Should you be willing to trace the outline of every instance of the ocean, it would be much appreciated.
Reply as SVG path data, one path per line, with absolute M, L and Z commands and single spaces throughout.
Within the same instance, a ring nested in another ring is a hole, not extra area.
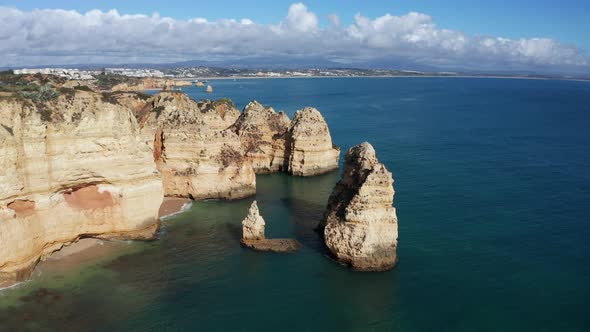
M 309 105 L 321 110 L 331 130 L 333 141 L 342 148 L 341 162 L 347 148 L 367 140 L 375 147 L 378 157 L 394 175 L 399 228 L 398 266 L 390 271 L 377 273 L 355 272 L 329 258 L 319 236 L 313 230 L 321 218 L 330 193 L 339 176 L 338 171 L 308 179 L 279 174 L 257 176 L 257 197 L 232 202 L 218 201 L 194 202 L 186 212 L 165 219 L 158 241 L 117 243 L 100 256 L 87 258 L 77 267 L 41 266 L 31 281 L 0 293 L 0 331 L 34 330 L 39 331 L 371 331 L 587 331 L 590 326 L 590 217 L 590 82 L 483 78 L 414 78 L 345 78 L 210 80 L 215 92 L 207 95 L 203 88 L 182 89 L 196 99 L 230 97 L 241 110 L 251 98 L 293 115 L 295 111 Z M 294 237 L 304 245 L 303 250 L 289 255 L 254 252 L 240 246 L 241 222 L 254 198 L 266 222 L 267 237 Z

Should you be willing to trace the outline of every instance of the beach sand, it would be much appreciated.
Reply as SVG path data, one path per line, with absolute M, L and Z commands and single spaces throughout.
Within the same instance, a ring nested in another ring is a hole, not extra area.
M 172 215 L 182 211 L 183 206 L 187 203 L 191 203 L 191 199 L 172 197 L 165 197 L 163 203 L 161 204 L 158 216 L 160 218 Z
M 40 262 L 35 270 L 48 271 L 66 271 L 82 264 L 94 261 L 104 256 L 115 253 L 123 248 L 124 243 L 117 241 L 108 241 L 91 238 L 83 238 L 53 253 L 43 261 Z M 176 198 L 170 198 L 166 197 L 160 208 L 158 216 L 160 218 L 172 215 L 181 212 L 186 203 L 190 202 L 190 199 Z M 0 289 L 12 287 L 14 284 L 6 282 L 7 283 L 0 283 Z

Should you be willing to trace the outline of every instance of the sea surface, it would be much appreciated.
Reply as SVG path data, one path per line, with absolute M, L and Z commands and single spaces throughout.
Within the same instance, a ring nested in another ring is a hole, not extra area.
M 590 319 L 590 82 L 510 79 L 444 78 L 334 78 L 326 79 L 282 79 L 212 80 L 214 93 L 206 94 L 203 88 L 182 89 L 196 99 L 230 97 L 241 110 L 251 98 L 293 115 L 296 110 L 310 105 L 319 109 L 329 125 L 334 142 L 345 150 L 366 140 L 374 145 L 379 158 L 394 175 L 399 226 L 399 264 L 394 270 L 380 273 L 355 272 L 329 259 L 319 236 L 312 231 L 320 219 L 330 193 L 339 176 L 338 172 L 310 178 L 291 177 L 283 174 L 259 175 L 256 197 L 233 202 L 217 201 L 195 202 L 186 212 L 166 219 L 158 241 L 121 243 L 101 256 L 71 268 L 41 267 L 30 281 L 16 288 L 0 292 L 0 330 L 5 331 L 364 331 L 589 331 Z M 287 255 L 254 252 L 240 247 L 241 223 L 253 198 L 257 200 L 269 237 L 294 237 L 304 244 L 302 251 Z

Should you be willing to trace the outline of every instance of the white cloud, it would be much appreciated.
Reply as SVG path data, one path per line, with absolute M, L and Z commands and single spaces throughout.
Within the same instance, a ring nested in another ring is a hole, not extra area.
M 512 39 L 489 36 L 473 36 L 457 31 L 437 27 L 430 15 L 413 12 L 399 16 L 387 14 L 374 18 L 356 15 L 352 24 L 343 27 L 338 16 L 329 14 L 327 27 L 321 29 L 317 16 L 301 3 L 290 5 L 286 18 L 276 24 L 262 25 L 247 18 L 210 21 L 204 18 L 178 20 L 158 15 L 125 15 L 113 10 L 106 12 L 95 10 L 84 13 L 62 10 L 36 10 L 28 12 L 0 6 L 0 21 L 4 27 L 0 31 L 0 66 L 19 66 L 43 64 L 162 62 L 189 60 L 237 60 L 247 58 L 272 58 L 319 59 L 337 62 L 342 64 L 363 62 L 390 63 L 398 62 L 449 68 L 496 69 L 556 68 L 566 66 L 576 66 L 589 70 L 588 60 L 579 49 L 548 38 Z
M 299 32 L 312 32 L 317 31 L 318 27 L 318 20 L 316 15 L 308 10 L 306 6 L 302 3 L 295 3 L 290 6 L 286 20 L 288 28 L 292 29 Z

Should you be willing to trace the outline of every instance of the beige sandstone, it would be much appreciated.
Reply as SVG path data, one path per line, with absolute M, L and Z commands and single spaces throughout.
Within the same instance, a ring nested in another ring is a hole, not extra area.
M 256 101 L 252 101 L 245 108 L 232 129 L 239 135 L 247 157 L 252 160 L 253 166 L 256 173 L 263 173 L 283 171 L 299 176 L 312 176 L 338 169 L 339 147 L 333 145 L 329 129 L 319 110 L 310 107 L 297 111 L 292 122 L 284 112 L 277 113 L 270 107 L 265 107 Z
M 238 199 L 254 194 L 256 180 L 251 161 L 245 157 L 238 135 L 228 128 L 235 122 L 240 113 L 229 101 L 202 101 L 197 103 L 183 93 L 169 92 L 161 92 L 153 98 L 139 115 L 142 135 L 145 141 L 153 145 L 153 157 L 163 177 L 164 192 L 167 196 L 186 197 L 194 199 Z
M 374 148 L 367 142 L 350 148 L 345 157 L 345 164 L 342 178 L 336 185 L 330 197 L 324 217 L 320 226 L 324 228 L 324 238 L 327 246 L 337 259 L 359 270 L 385 270 L 395 266 L 397 259 L 396 251 L 397 247 L 398 229 L 396 211 L 393 205 L 394 192 L 392 175 L 377 159 Z
M 131 239 L 148 239 L 154 237 L 158 226 L 157 212 L 163 197 L 161 178 L 154 165 L 150 149 L 140 138 L 137 122 L 129 110 L 119 105 L 104 101 L 102 95 L 92 92 L 78 91 L 72 94 L 63 94 L 54 100 L 36 105 L 29 101 L 7 99 L 0 101 L 0 204 L 0 282 L 15 282 L 27 277 L 37 262 L 63 246 L 85 237 Z
M 251 205 L 249 209 L 248 214 L 242 222 L 243 233 L 242 238 L 244 240 L 260 240 L 265 239 L 265 223 L 264 219 L 260 216 L 258 206 L 255 200 Z
M 288 170 L 291 174 L 301 176 L 310 176 L 325 173 L 337 169 L 340 152 L 340 148 L 332 143 L 331 136 L 327 124 L 319 111 L 315 108 L 307 107 L 296 112 L 287 134 Z
M 233 126 L 233 130 L 238 134 L 246 155 L 252 162 L 254 170 L 257 174 L 281 171 L 286 171 L 286 134 L 290 125 L 290 121 L 287 115 L 283 112 L 276 113 L 272 107 L 265 107 L 257 101 L 252 101 L 246 106 L 238 119 Z
M 242 235 L 241 244 L 247 247 L 259 251 L 267 251 L 285 253 L 296 251 L 303 246 L 295 239 L 267 239 L 265 236 L 265 221 L 260 215 L 256 201 L 254 201 L 249 208 L 248 214 L 242 222 Z

